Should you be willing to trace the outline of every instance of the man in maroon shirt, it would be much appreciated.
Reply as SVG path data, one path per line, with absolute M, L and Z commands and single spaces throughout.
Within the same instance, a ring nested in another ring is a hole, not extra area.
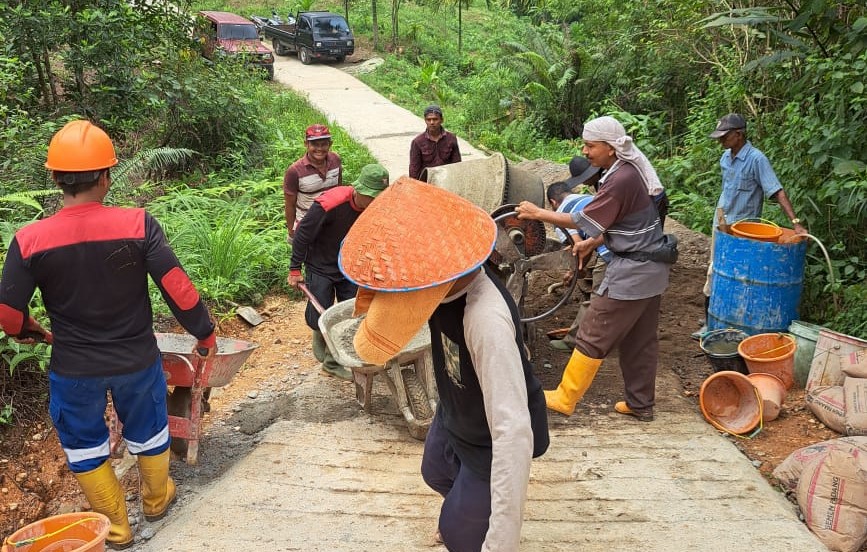
M 427 128 L 425 132 L 418 135 L 411 143 L 410 153 L 409 176 L 414 179 L 426 181 L 426 168 L 461 162 L 461 157 L 457 137 L 443 128 L 443 116 L 441 108 L 437 105 L 433 104 L 427 107 L 424 112 L 424 117 Z

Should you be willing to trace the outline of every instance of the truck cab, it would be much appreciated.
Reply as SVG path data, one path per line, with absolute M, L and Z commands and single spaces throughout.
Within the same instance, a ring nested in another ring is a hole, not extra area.
M 331 12 L 316 11 L 312 12 L 299 12 L 291 24 L 265 25 L 260 29 L 264 37 L 270 39 L 275 53 L 281 56 L 296 52 L 301 62 L 307 64 L 319 59 L 330 58 L 342 63 L 347 56 L 354 54 L 354 37 L 348 24 L 343 16 Z
M 346 20 L 341 15 L 329 12 L 299 12 L 296 17 L 297 39 L 299 46 L 307 47 L 313 58 L 330 57 L 340 62 L 344 61 L 345 57 L 354 53 L 354 37 Z M 299 56 L 303 55 L 299 50 Z
M 196 38 L 201 44 L 202 54 L 205 58 L 213 60 L 217 55 L 242 56 L 247 65 L 260 68 L 265 71 L 269 79 L 273 79 L 274 71 L 274 58 L 272 52 L 260 42 L 257 28 L 252 21 L 230 12 L 202 11 L 198 15 L 196 26 Z

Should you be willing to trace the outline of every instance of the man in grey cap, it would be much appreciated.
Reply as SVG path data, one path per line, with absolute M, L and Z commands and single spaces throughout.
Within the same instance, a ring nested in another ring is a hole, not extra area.
M 722 209 L 727 225 L 741 220 L 761 217 L 765 197 L 778 203 L 798 234 L 806 234 L 807 230 L 796 215 L 790 202 L 767 158 L 762 152 L 753 146 L 746 136 L 746 122 L 742 114 L 730 113 L 718 120 L 715 130 L 709 134 L 709 138 L 718 140 L 724 150 L 719 162 L 722 174 L 722 192 L 717 204 L 717 209 Z M 703 291 L 705 296 L 705 324 L 691 336 L 695 339 L 701 339 L 702 335 L 708 331 L 707 316 L 711 291 L 710 279 L 712 271 L 712 264 L 708 267 L 707 278 Z M 711 248 L 711 260 L 713 257 L 713 242 Z M 716 219 L 711 227 L 717 227 Z
M 409 170 L 409 176 L 414 179 L 426 181 L 426 168 L 461 162 L 461 157 L 457 137 L 443 128 L 443 114 L 441 108 L 435 104 L 431 104 L 424 111 L 424 118 L 426 125 L 426 131 L 420 134 L 411 142 Z

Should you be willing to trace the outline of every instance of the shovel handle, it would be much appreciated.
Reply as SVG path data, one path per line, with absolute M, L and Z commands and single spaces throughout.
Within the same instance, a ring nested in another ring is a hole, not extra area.
M 326 310 L 319 302 L 316 298 L 309 290 L 305 283 L 298 283 L 298 287 L 304 294 L 320 315 Z

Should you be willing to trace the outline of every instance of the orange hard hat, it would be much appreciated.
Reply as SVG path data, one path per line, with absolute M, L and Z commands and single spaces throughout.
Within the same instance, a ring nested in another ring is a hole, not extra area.
M 76 120 L 68 123 L 53 136 L 49 145 L 45 166 L 52 170 L 74 172 L 92 171 L 115 166 L 118 162 L 112 142 L 108 135 L 100 128 L 85 120 Z

